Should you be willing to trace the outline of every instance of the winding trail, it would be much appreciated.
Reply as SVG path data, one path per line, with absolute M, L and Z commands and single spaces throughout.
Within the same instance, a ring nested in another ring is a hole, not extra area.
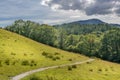
M 82 63 L 91 62 L 95 60 L 96 59 L 91 59 L 83 61 L 82 61 L 69 64 L 60 65 L 48 67 L 41 68 L 29 71 L 15 76 L 10 79 L 11 80 L 19 80 L 25 77 L 26 76 L 27 76 L 34 73 L 43 71 L 49 69 L 54 69 L 55 68 L 68 66 L 73 65 L 84 64 Z

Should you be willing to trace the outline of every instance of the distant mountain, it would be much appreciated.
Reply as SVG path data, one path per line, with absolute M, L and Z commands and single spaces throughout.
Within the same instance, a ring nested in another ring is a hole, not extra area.
M 68 23 L 66 24 L 83 24 L 81 25 L 88 24 L 108 24 L 112 26 L 115 26 L 120 27 L 120 24 L 115 24 L 107 23 L 101 20 L 97 19 L 87 19 L 89 20 L 84 20 L 76 21 Z
M 72 22 L 72 23 L 85 24 L 104 24 L 106 23 L 98 19 L 89 19 L 87 20 L 83 20 Z
M 109 25 L 120 27 L 120 24 L 111 24 Z

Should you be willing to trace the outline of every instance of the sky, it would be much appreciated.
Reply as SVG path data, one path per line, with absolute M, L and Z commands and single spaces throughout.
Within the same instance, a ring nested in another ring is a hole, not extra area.
M 74 21 L 83 20 L 94 18 L 96 18 L 104 21 L 105 22 L 112 23 L 116 23 L 120 24 L 120 0 L 0 0 L 0 25 L 1 27 L 5 26 L 10 25 L 16 20 L 21 19 L 25 20 L 29 20 L 40 23 L 41 24 L 52 24 L 50 25 L 56 24 L 60 24 Z

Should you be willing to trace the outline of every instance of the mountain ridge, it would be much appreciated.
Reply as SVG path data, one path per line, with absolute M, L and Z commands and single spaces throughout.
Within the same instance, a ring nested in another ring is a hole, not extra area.
M 85 24 L 104 24 L 106 23 L 101 20 L 93 18 L 93 19 L 82 20 L 71 22 L 72 23 Z
M 115 26 L 120 27 L 120 24 L 115 23 L 111 23 L 105 22 L 99 19 L 95 18 L 91 18 L 91 19 L 84 20 L 80 20 L 67 23 L 64 24 L 79 24 L 83 25 L 90 24 L 90 25 L 95 24 L 95 25 L 100 24 L 108 24 L 112 26 Z

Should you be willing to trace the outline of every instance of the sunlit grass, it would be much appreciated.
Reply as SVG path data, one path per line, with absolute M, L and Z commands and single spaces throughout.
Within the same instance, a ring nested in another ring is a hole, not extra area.
M 89 63 L 85 63 L 80 65 L 76 65 L 76 68 L 72 68 L 71 70 L 67 69 L 70 67 L 67 67 L 69 66 L 55 69 L 52 69 L 46 70 L 42 72 L 40 72 L 30 75 L 23 79 L 21 80 L 29 80 L 33 78 L 37 78 L 41 80 L 120 80 L 120 65 L 118 64 L 113 63 L 105 61 L 100 60 L 96 60 L 94 61 Z
M 79 61 L 83 61 L 87 59 L 89 59 L 88 58 L 78 54 L 75 54 L 71 52 L 64 51 L 59 49 L 53 48 L 49 46 L 42 44 L 39 43 L 29 39 L 21 36 L 14 33 L 13 33 L 0 29 L 0 80 L 6 80 L 10 78 L 11 77 L 24 72 L 30 70 L 38 68 L 47 66 L 51 66 L 61 64 L 69 63 Z M 43 55 L 44 52 L 48 54 L 47 56 Z

